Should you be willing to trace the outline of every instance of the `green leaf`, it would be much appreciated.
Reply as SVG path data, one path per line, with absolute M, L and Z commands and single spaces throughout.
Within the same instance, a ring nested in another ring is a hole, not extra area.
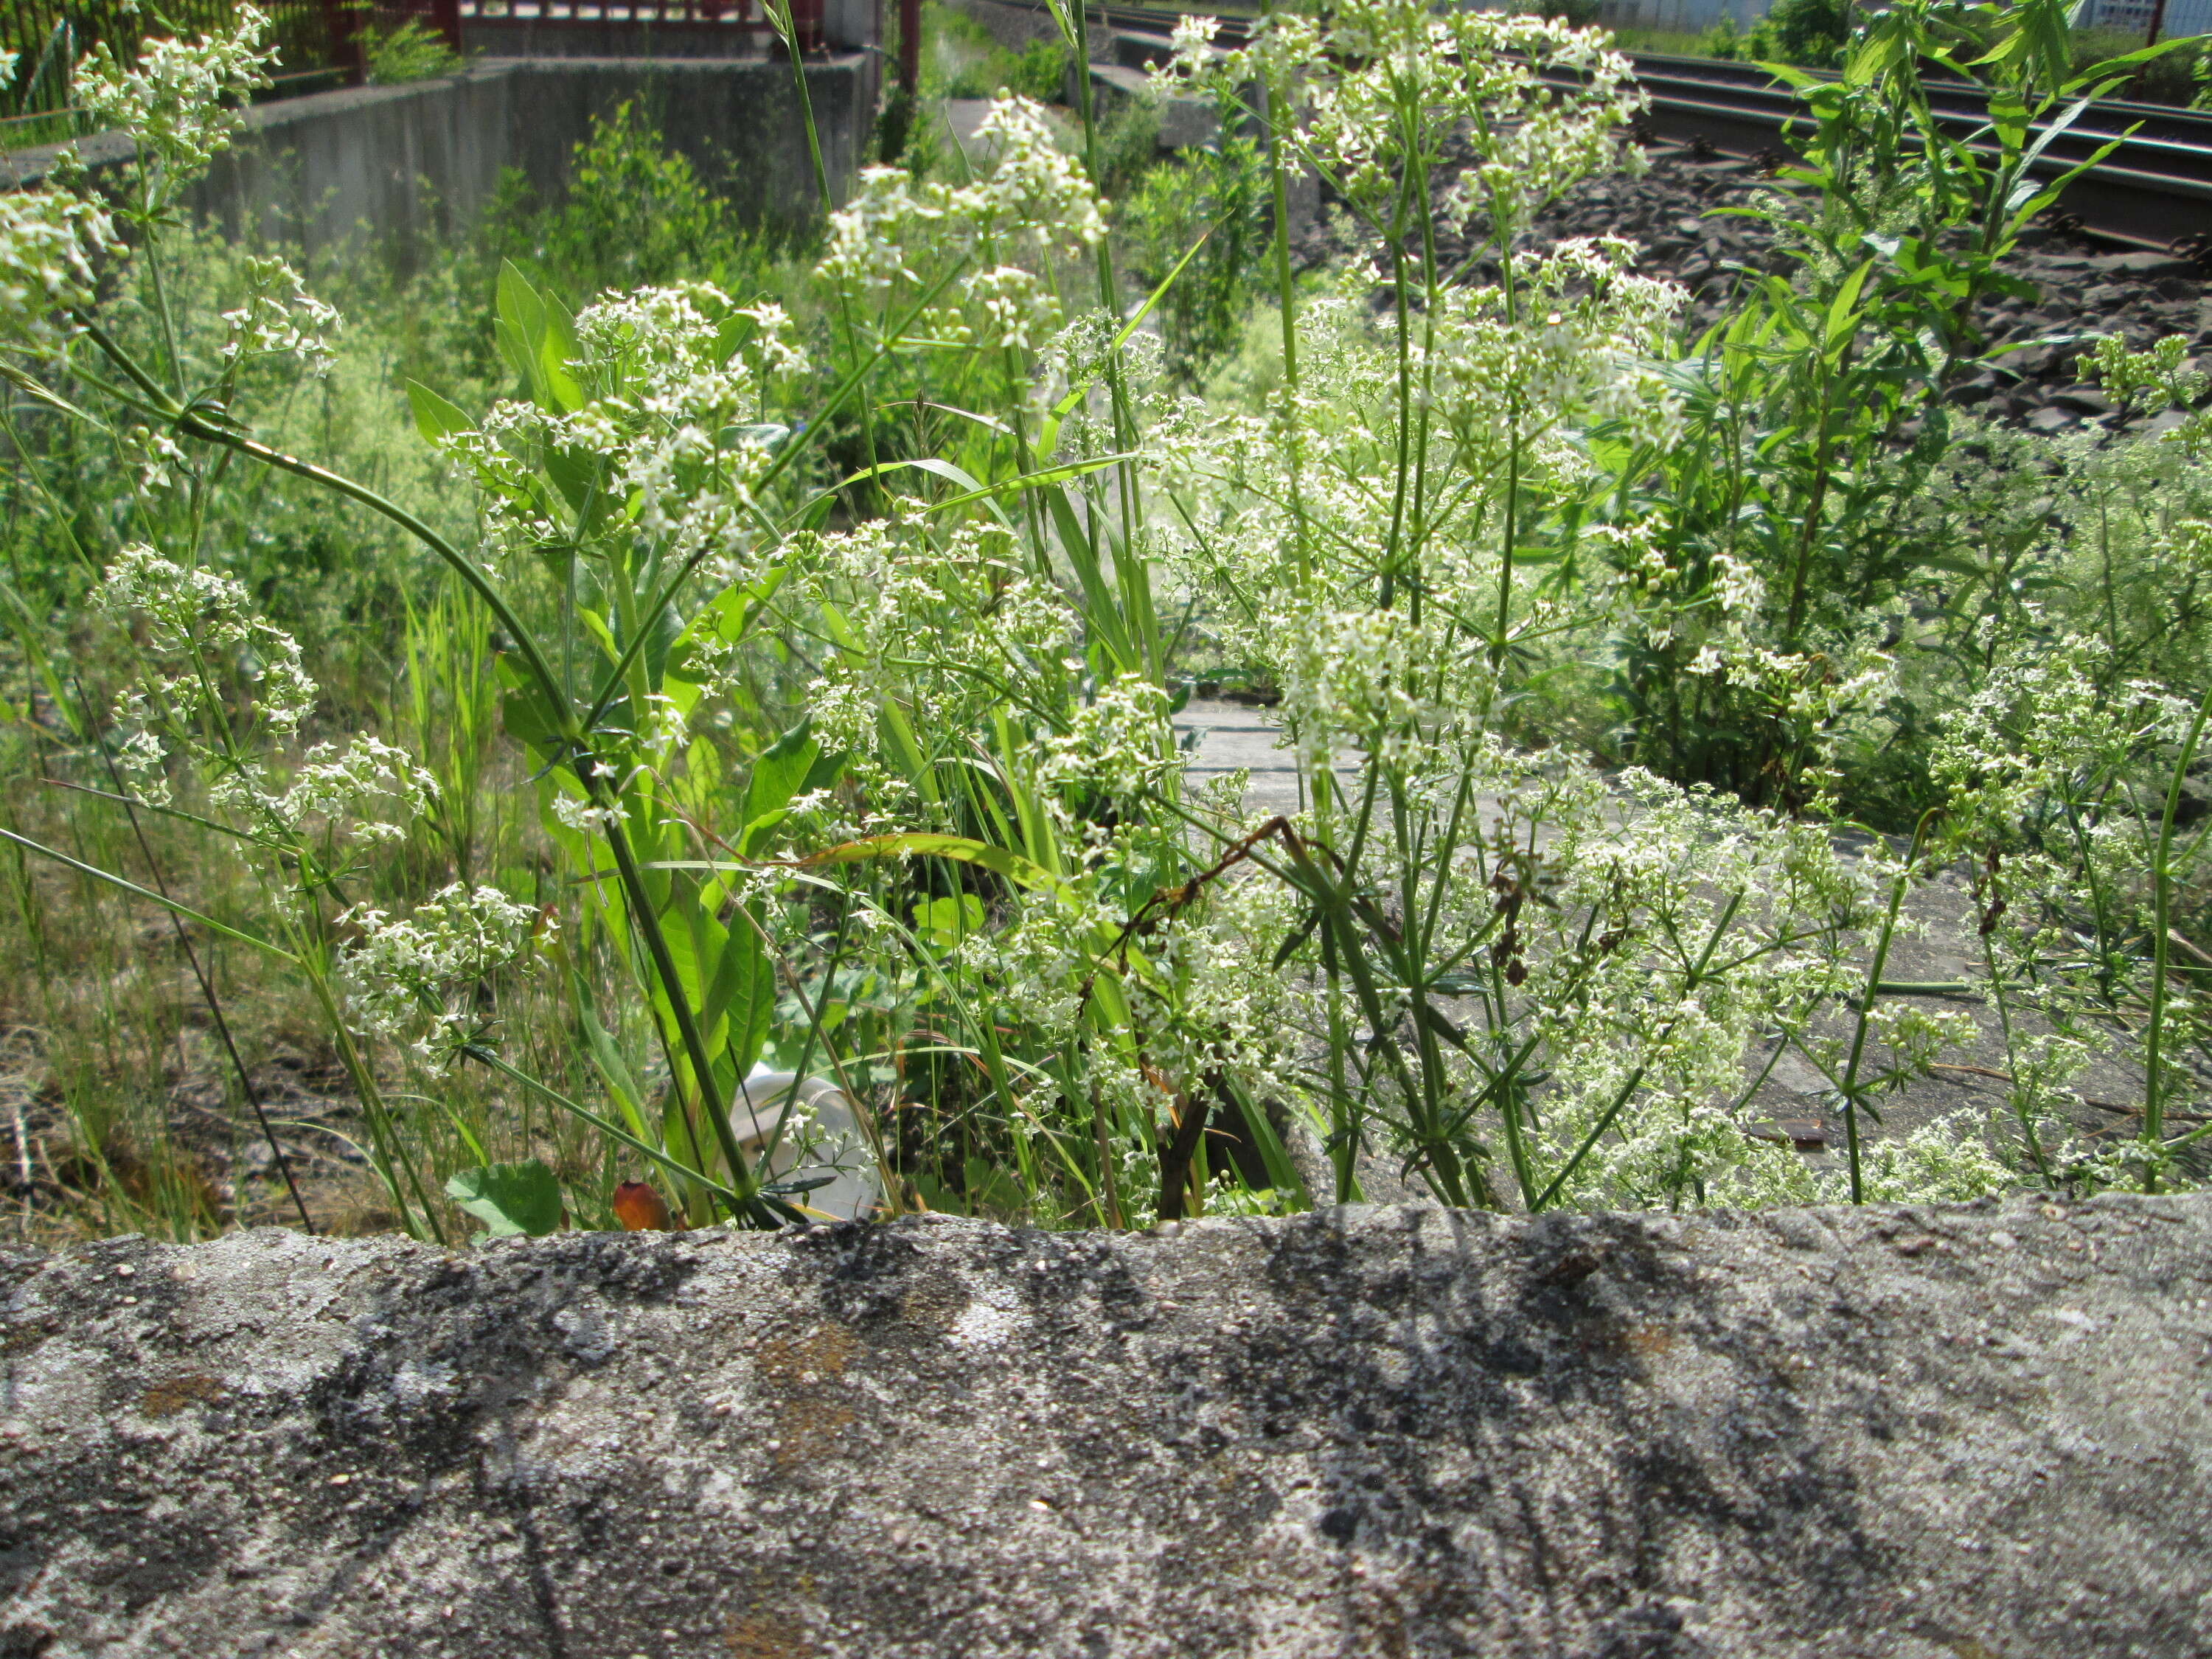
M 1136 653 L 1088 527 L 1077 516 L 1063 487 L 1054 484 L 1040 489 L 1063 548 L 1083 589 L 1085 617 L 1092 639 L 1106 649 L 1116 672 L 1127 672 L 1138 666 Z
M 527 382 L 534 399 L 543 407 L 557 413 L 573 412 L 584 404 L 583 392 L 565 368 L 573 349 L 573 330 L 558 302 L 539 295 L 512 260 L 503 261 L 497 280 L 495 337 L 502 356 L 515 373 Z
M 495 283 L 495 337 L 502 356 L 517 375 L 535 385 L 538 346 L 544 330 L 544 306 L 526 277 L 511 259 L 502 261 Z
M 1856 333 L 1860 319 L 1858 299 L 1875 262 L 1870 258 L 1854 270 L 1839 287 L 1828 308 L 1823 331 L 1825 349 L 1832 354 Z
M 501 700 L 502 726 L 508 735 L 528 746 L 543 751 L 557 748 L 562 733 L 559 714 L 549 707 L 542 693 L 530 685 L 507 690 Z
M 445 437 L 475 429 L 476 422 L 456 404 L 411 379 L 404 383 L 418 431 L 426 441 L 434 444 Z
M 465 1212 L 485 1223 L 488 1237 L 542 1237 L 555 1231 L 563 1218 L 559 1182 L 543 1161 L 534 1158 L 514 1164 L 496 1164 L 457 1173 L 446 1182 L 444 1192 Z
M 775 966 L 763 945 L 758 917 L 748 907 L 733 915 L 702 1007 L 702 1020 L 709 1028 L 726 1015 L 725 1054 L 733 1080 L 748 1075 L 767 1042 L 777 997 Z
M 818 743 L 811 736 L 811 716 L 786 732 L 755 761 L 744 811 L 745 826 L 737 848 L 741 855 L 751 855 L 765 846 L 785 816 L 789 801 L 802 792 L 820 754 Z
M 916 931 L 938 950 L 951 950 L 966 938 L 980 931 L 985 921 L 985 909 L 981 901 L 974 895 L 963 893 L 915 902 L 912 910 Z
M 2164 40 L 2095 64 L 2071 77 L 2059 90 L 2063 94 L 2071 94 L 2086 88 L 2094 88 L 2100 96 L 2109 90 L 2100 83 L 2126 77 L 2130 71 L 2146 62 L 2184 46 L 2196 44 L 2202 37 L 2178 33 Z
M 578 1017 L 592 1063 L 634 1135 L 645 1139 L 647 1133 L 643 1114 L 644 1094 L 616 1044 L 583 1000 L 588 994 L 579 975 Z
M 538 365 L 546 398 L 560 412 L 572 413 L 582 407 L 586 400 L 582 387 L 569 373 L 567 365 L 574 354 L 574 334 L 567 314 L 557 301 L 549 301 L 545 307 L 546 325 L 537 348 Z
M 885 698 L 879 713 L 878 729 L 886 750 L 897 763 L 908 782 L 933 805 L 941 799 L 941 791 L 933 767 L 921 750 L 919 738 L 905 710 L 894 698 Z

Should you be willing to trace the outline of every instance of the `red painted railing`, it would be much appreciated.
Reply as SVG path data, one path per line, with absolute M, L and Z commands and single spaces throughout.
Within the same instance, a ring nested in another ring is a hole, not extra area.
M 775 29 L 760 0 L 404 0 L 404 9 L 421 17 L 459 50 L 467 46 L 472 24 L 527 23 L 534 30 L 604 29 L 611 26 L 656 27 L 675 25 L 727 28 L 744 33 L 774 34 Z M 790 0 L 793 24 L 802 52 L 823 50 L 823 0 Z
M 461 51 L 471 47 L 471 24 L 528 23 L 534 32 L 636 26 L 731 30 L 732 43 L 775 33 L 760 0 L 256 0 L 270 17 L 280 57 L 274 76 L 276 95 L 360 83 L 367 71 L 365 45 L 374 31 L 417 18 Z M 153 30 L 190 37 L 225 27 L 233 15 L 233 0 L 161 0 L 162 23 L 133 0 L 0 0 L 0 49 L 18 54 L 16 78 L 0 90 L 0 148 L 65 139 L 74 66 L 96 41 L 105 41 L 128 62 Z M 823 49 L 823 0 L 789 0 L 795 32 L 803 52 Z

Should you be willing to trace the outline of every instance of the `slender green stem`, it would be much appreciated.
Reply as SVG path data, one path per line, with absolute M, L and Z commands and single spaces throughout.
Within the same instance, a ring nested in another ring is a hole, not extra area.
M 1852 1042 L 1840 1087 L 1845 1120 L 1850 1201 L 1855 1205 L 1864 1202 L 1859 1115 L 1861 1089 L 1858 1080 L 1873 1011 L 1885 984 L 1882 977 L 1905 896 L 1928 831 L 1940 814 L 1940 809 L 1929 809 L 1918 821 L 1905 863 L 1893 883 L 1889 901 L 1857 1006 Z
M 603 1133 L 649 1159 L 681 1181 L 696 1184 L 723 1200 L 735 1212 L 742 1212 L 747 1201 L 740 1192 L 716 1182 L 701 1171 L 678 1160 L 625 1128 L 618 1123 L 568 1097 L 540 1079 L 517 1068 L 491 1049 L 471 1043 L 459 1050 L 461 1054 L 532 1090 Z
M 696 1078 L 693 1098 L 684 1101 L 686 1108 L 705 1110 L 736 1188 L 744 1192 L 750 1188 L 749 1166 L 730 1119 L 727 1104 L 716 1098 L 714 1073 L 709 1053 L 620 816 L 622 801 L 599 774 L 580 772 L 580 780 L 599 804 L 618 815 L 605 826 L 604 836 L 614 856 L 633 921 L 667 995 L 667 1000 L 683 1050 Z M 743 1211 L 732 1211 L 733 1218 L 743 1218 Z M 691 1136 L 695 1146 L 699 1144 L 695 1127 Z
M 2153 900 L 2153 971 L 2146 1042 L 2146 1079 L 2142 1138 L 2145 1152 L 2144 1191 L 2155 1191 L 2162 1158 L 2153 1152 L 2162 1139 L 2165 1109 L 2166 1028 L 2169 1015 L 2170 950 L 2172 886 L 2172 854 L 2173 834 L 2184 785 L 2212 709 L 2212 691 L 2208 691 L 2191 722 L 2175 762 L 2161 814 L 2160 832 L 2152 862 Z

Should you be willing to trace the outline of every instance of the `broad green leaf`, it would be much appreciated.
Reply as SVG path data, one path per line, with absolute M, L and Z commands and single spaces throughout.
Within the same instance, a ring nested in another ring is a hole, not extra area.
M 544 306 L 526 276 L 512 260 L 502 261 L 495 283 L 495 334 L 499 348 L 513 372 L 536 387 L 538 368 L 538 349 L 544 331 Z
M 983 902 L 973 894 L 963 893 L 917 901 L 911 908 L 916 931 L 938 950 L 950 950 L 982 928 L 986 917 Z
M 558 747 L 562 730 L 559 713 L 549 707 L 543 694 L 532 685 L 512 687 L 501 696 L 501 725 L 509 736 L 529 747 L 543 751 Z
M 477 422 L 459 407 L 420 383 L 410 380 L 404 383 L 418 431 L 426 441 L 434 444 L 447 436 L 475 429 Z
M 746 908 L 732 915 L 702 1010 L 703 1021 L 711 1025 L 726 1020 L 725 1057 L 733 1083 L 749 1073 L 768 1040 L 777 997 L 775 965 L 763 945 L 758 917 Z
M 496 1164 L 457 1173 L 446 1182 L 445 1192 L 465 1212 L 486 1224 L 487 1237 L 544 1236 L 556 1231 L 563 1217 L 558 1182 L 544 1162 L 534 1158 L 514 1164 Z
M 783 817 L 788 803 L 801 792 L 820 753 L 818 743 L 811 736 L 811 716 L 781 735 L 754 763 L 744 810 L 744 827 L 737 848 L 741 854 L 750 855 L 764 845 Z

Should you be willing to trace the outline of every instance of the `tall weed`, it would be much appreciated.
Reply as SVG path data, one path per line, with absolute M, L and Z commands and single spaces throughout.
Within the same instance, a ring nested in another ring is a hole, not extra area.
M 1030 99 L 995 100 L 971 174 L 869 168 L 805 259 L 771 264 L 629 112 L 594 136 L 570 198 L 428 282 L 488 285 L 486 344 L 446 354 L 392 333 L 358 356 L 292 267 L 181 237 L 169 194 L 225 140 L 231 117 L 196 88 L 257 74 L 256 22 L 100 94 L 149 140 L 119 210 L 59 187 L 19 195 L 0 252 L 37 277 L 6 301 L 18 775 L 0 835 L 46 1065 L 74 1119 L 43 1177 L 91 1225 L 219 1226 L 226 1201 L 173 1136 L 162 1055 L 250 994 L 246 1048 L 298 1048 L 374 1188 L 354 1216 L 427 1236 L 951 1209 L 1059 1226 L 1300 1207 L 1410 1178 L 1446 1201 L 1515 1209 L 1921 1198 L 2187 1181 L 2203 1128 L 2204 832 L 2191 809 L 2203 735 L 2200 485 L 2203 392 L 2171 346 L 2099 350 L 2114 397 L 2185 409 L 2169 442 L 2050 446 L 1959 417 L 1946 393 L 1985 358 L 1980 309 L 2039 198 L 2016 122 L 1977 150 L 1932 125 L 1920 65 L 1974 57 L 2003 107 L 2050 114 L 2128 66 L 2076 76 L 2047 5 L 1990 16 L 1907 3 L 1865 21 L 1836 82 L 1805 82 L 1804 212 L 1766 207 L 1795 261 L 1701 340 L 1680 338 L 1681 295 L 1609 240 L 1528 251 L 1531 221 L 1585 177 L 1626 165 L 1642 95 L 1601 33 L 1544 19 L 1342 0 L 1323 17 L 1275 13 L 1226 55 L 1188 22 L 1175 74 L 1224 111 L 1221 148 L 1139 186 L 1134 238 L 1110 240 L 1097 112 L 1068 139 Z M 1297 809 L 1248 811 L 1242 778 L 1199 782 L 1175 723 L 1197 666 L 1273 686 Z M 2002 1032 L 2002 1107 L 1891 1133 L 1882 1115 L 1980 1031 L 1968 995 Z M 1898 978 L 1929 882 L 1971 871 L 1973 978 Z M 1359 257 L 1316 285 L 1291 270 L 1289 178 L 1318 170 L 1351 215 Z M 1818 1077 L 1845 1149 L 1819 1172 L 1763 1124 L 1783 1060 Z M 2072 1080 L 2140 1033 L 2148 1087 L 2125 1135 L 2084 1135 Z M 1251 336 L 1237 289 L 1263 294 L 1267 360 L 1236 404 L 1193 395 L 1200 364 Z M 379 392 L 403 364 L 417 446 L 401 460 Z M 177 981 L 163 909 L 205 945 L 209 983 Z M 1438 215 L 1476 253 L 1439 255 Z M 1911 837 L 1844 834 L 1853 812 Z

